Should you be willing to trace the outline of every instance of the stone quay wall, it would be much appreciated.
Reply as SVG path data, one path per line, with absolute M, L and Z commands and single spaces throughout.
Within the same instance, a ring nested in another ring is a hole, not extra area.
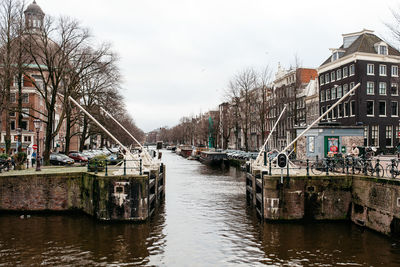
M 260 216 L 267 220 L 350 220 L 355 223 L 386 235 L 400 237 L 400 180 L 358 176 L 354 175 L 344 176 L 301 176 L 280 179 L 281 177 L 247 173 L 246 184 L 247 196 L 256 207 Z
M 84 172 L 82 173 L 66 173 L 50 174 L 40 173 L 32 175 L 20 175 L 0 176 L 0 211 L 67 211 L 80 210 L 100 220 L 125 220 L 142 221 L 147 219 L 164 196 L 165 172 L 153 172 L 149 174 L 137 176 L 102 176 Z

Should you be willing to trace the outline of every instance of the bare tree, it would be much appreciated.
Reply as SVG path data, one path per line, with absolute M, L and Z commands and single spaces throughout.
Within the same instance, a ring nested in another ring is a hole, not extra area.
M 2 113 L 5 109 L 7 111 L 5 115 L 6 123 L 6 134 L 5 139 L 6 153 L 9 154 L 11 146 L 10 119 L 9 110 L 10 112 L 11 96 L 11 88 L 15 72 L 14 65 L 15 61 L 13 57 L 13 42 L 17 35 L 16 26 L 18 23 L 18 3 L 13 0 L 3 0 L 0 5 L 0 63 L 2 66 L 0 75 L 2 87 L 1 101 L 2 105 L 0 110 Z
M 261 134 L 262 143 L 264 143 L 266 137 L 265 135 L 267 127 L 267 115 L 270 111 L 270 106 L 268 105 L 268 101 L 267 97 L 269 88 L 271 81 L 272 73 L 268 65 L 261 72 L 257 73 L 256 92 L 255 106 L 257 115 L 257 123 L 258 129 Z

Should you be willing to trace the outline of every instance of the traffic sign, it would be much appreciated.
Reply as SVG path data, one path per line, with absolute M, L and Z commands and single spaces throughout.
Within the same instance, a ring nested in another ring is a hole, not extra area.
M 35 144 L 31 147 L 35 150 L 37 149 L 37 144 Z

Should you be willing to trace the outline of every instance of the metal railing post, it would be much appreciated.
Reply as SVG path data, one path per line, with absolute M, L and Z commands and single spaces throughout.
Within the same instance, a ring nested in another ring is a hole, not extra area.
M 99 173 L 98 172 L 97 165 L 97 159 L 95 159 L 95 174 Z
M 356 160 L 353 156 L 352 159 L 352 172 L 353 176 L 355 173 L 354 168 L 355 164 L 355 160 Z
M 108 163 L 106 158 L 105 163 L 105 176 L 108 176 Z
M 349 172 L 349 158 L 347 157 L 345 159 L 346 169 L 346 173 L 348 176 Z
M 142 160 L 140 157 L 140 166 L 139 166 L 140 168 L 139 172 L 141 176 L 142 174 Z
M 306 173 L 307 177 L 310 176 L 309 173 L 309 159 L 307 159 L 306 162 Z
M 126 159 L 124 159 L 123 164 L 123 170 L 124 174 L 122 175 L 126 176 Z
M 272 176 L 272 159 L 269 159 L 269 175 Z
M 91 160 L 88 160 L 87 165 L 87 172 L 90 172 L 90 163 L 89 165 L 90 161 Z

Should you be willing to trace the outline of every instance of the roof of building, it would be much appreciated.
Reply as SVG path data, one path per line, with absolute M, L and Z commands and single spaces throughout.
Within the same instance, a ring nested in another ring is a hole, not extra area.
M 343 51 L 343 54 L 340 56 L 341 58 L 354 53 L 359 52 L 377 54 L 374 46 L 378 43 L 384 41 L 373 33 L 373 31 L 368 30 L 364 30 L 360 32 L 347 34 L 343 34 L 343 38 L 348 38 L 355 37 L 356 39 L 347 47 L 344 46 L 344 43 L 340 48 L 336 49 Z M 400 52 L 388 44 L 388 55 L 400 56 Z M 331 62 L 332 62 L 332 54 L 328 59 L 324 61 L 321 65 L 322 66 Z
M 40 7 L 36 2 L 35 0 L 30 4 L 24 12 L 27 13 L 34 13 L 42 15 L 46 15 L 45 14 Z

